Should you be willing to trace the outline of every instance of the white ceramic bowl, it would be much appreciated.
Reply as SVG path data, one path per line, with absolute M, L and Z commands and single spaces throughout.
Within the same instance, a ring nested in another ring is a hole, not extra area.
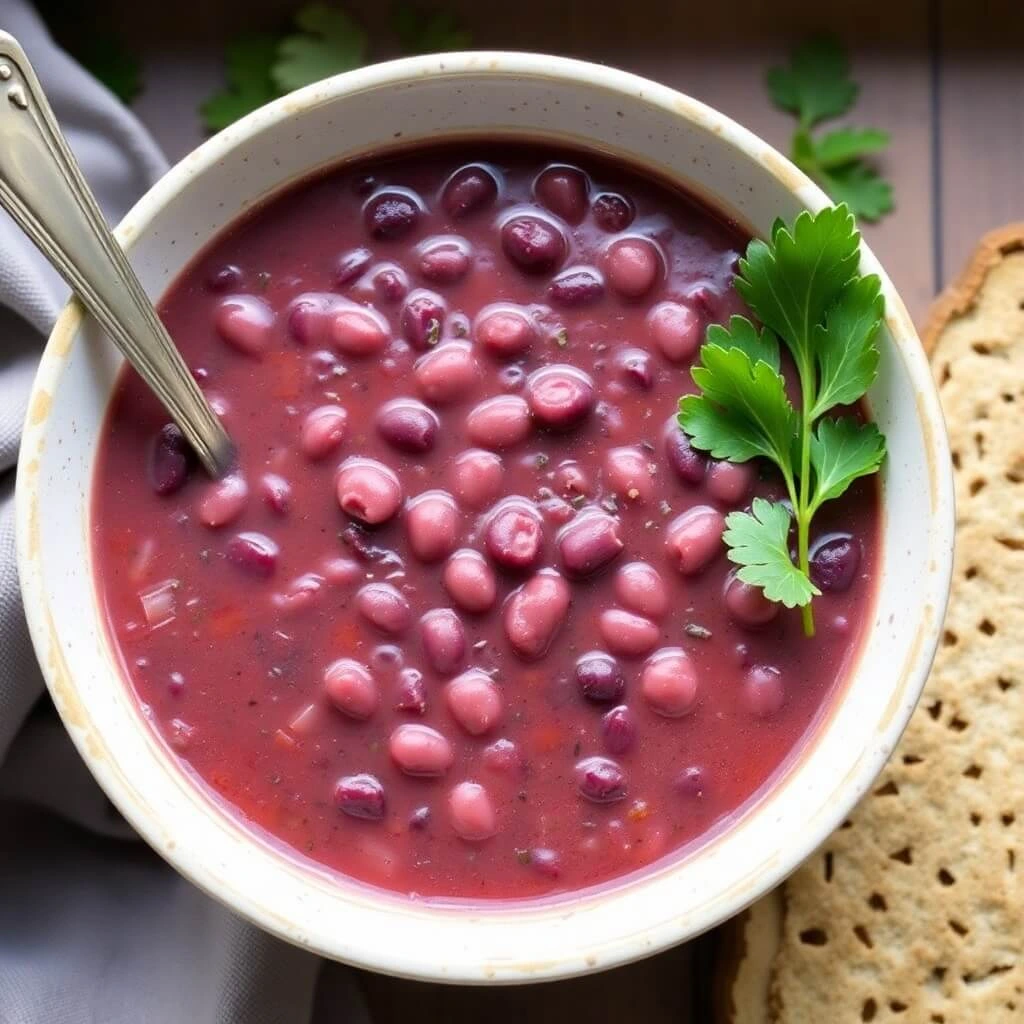
M 879 380 L 870 395 L 871 408 L 890 445 L 884 476 L 884 541 L 875 619 L 845 692 L 775 787 L 725 831 L 683 859 L 669 858 L 625 884 L 564 900 L 491 908 L 430 905 L 382 894 L 311 869 L 262 842 L 194 785 L 148 726 L 122 677 L 103 626 L 93 584 L 89 502 L 98 433 L 120 360 L 76 304 L 66 307 L 49 340 L 35 384 L 19 462 L 17 503 L 19 568 L 29 626 L 53 699 L 82 755 L 113 802 L 154 848 L 203 890 L 270 931 L 323 955 L 399 975 L 463 982 L 521 982 L 579 974 L 639 958 L 696 935 L 735 913 L 784 878 L 837 826 L 874 779 L 900 735 L 926 678 L 944 611 L 952 558 L 953 499 L 945 432 L 927 364 L 904 306 L 882 273 L 888 311 Z M 455 137 L 530 136 L 620 154 L 682 184 L 763 234 L 772 222 L 827 203 L 824 194 L 768 145 L 716 112 L 658 84 L 604 67 L 540 55 L 474 53 L 410 59 L 357 70 L 278 100 L 213 138 L 170 171 L 130 212 L 117 231 L 150 294 L 158 297 L 195 251 L 253 202 L 326 164 L 400 143 Z M 871 252 L 863 250 L 863 270 L 881 273 Z

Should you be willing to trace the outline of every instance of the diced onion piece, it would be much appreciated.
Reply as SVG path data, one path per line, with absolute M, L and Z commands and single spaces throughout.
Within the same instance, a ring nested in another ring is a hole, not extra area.
M 181 583 L 175 579 L 168 579 L 146 590 L 140 591 L 139 596 L 147 623 L 153 629 L 165 625 L 174 620 L 176 613 L 176 592 Z

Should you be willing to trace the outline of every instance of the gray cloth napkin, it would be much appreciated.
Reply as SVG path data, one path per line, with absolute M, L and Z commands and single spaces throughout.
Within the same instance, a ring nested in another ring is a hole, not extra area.
M 311 1019 L 319 960 L 248 925 L 188 884 L 136 839 L 89 776 L 46 699 L 23 617 L 15 569 L 13 511 L 14 468 L 30 385 L 42 343 L 63 302 L 67 289 L 6 215 L 0 213 L 0 1024 L 305 1024 Z M 53 43 L 36 14 L 19 0 L 0 0 L 0 27 L 17 37 L 33 62 L 72 147 L 108 218 L 116 222 L 165 168 L 165 160 L 142 126 L 113 96 Z M 336 1002 L 329 1019 L 347 1024 L 368 1020 L 350 972 L 331 980 Z

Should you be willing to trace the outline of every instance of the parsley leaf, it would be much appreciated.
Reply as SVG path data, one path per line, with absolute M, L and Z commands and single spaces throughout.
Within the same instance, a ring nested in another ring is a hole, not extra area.
M 694 447 L 740 463 L 756 457 L 767 458 L 780 470 L 790 505 L 755 498 L 751 513 L 739 512 L 728 515 L 724 538 L 741 580 L 762 588 L 765 596 L 791 607 L 801 606 L 805 632 L 813 636 L 814 626 L 810 603 L 819 593 L 810 578 L 810 523 L 822 504 L 841 496 L 856 478 L 877 472 L 885 456 L 885 440 L 874 424 L 861 422 L 853 415 L 822 419 L 829 410 L 854 403 L 866 393 L 878 373 L 879 357 L 876 340 L 885 313 L 879 278 L 859 275 L 859 234 L 849 210 L 842 206 L 801 213 L 790 226 L 777 221 L 768 241 L 752 240 L 740 265 L 735 287 L 765 326 L 760 330 L 746 318 L 733 316 L 727 326 L 711 325 L 691 375 L 700 392 L 680 399 L 678 420 Z M 799 410 L 790 402 L 779 366 L 779 339 L 792 355 L 800 385 Z M 796 558 L 790 555 L 789 532 L 796 522 Z
M 889 145 L 890 137 L 886 132 L 875 129 L 842 128 L 831 132 L 818 139 L 813 140 L 813 152 L 814 160 L 821 169 L 828 170 L 846 165 L 865 156 L 882 151 Z
M 876 221 L 894 209 L 892 187 L 877 172 L 863 163 L 855 162 L 828 172 L 821 172 L 821 184 L 835 201 L 845 203 L 859 216 L 868 221 Z
M 453 13 L 446 11 L 435 11 L 429 14 L 405 4 L 396 10 L 393 17 L 394 30 L 404 50 L 412 54 L 421 54 L 465 50 L 472 46 L 472 33 L 461 27 Z
M 300 31 L 281 40 L 276 59 L 271 69 L 271 77 L 280 90 L 285 92 L 300 88 L 336 74 L 361 66 L 365 60 L 368 41 L 366 31 L 342 10 L 318 3 L 301 8 L 294 21 Z
M 226 88 L 210 97 L 202 104 L 200 111 L 205 127 L 211 131 L 218 131 L 273 99 L 277 94 L 269 69 L 276 54 L 277 40 L 272 36 L 264 34 L 248 34 L 229 42 L 226 48 Z
M 91 73 L 125 104 L 130 104 L 142 89 L 140 66 L 137 56 L 126 48 L 119 40 L 113 37 L 93 38 L 84 47 L 78 57 L 83 66 Z
M 760 498 L 754 498 L 751 512 L 733 512 L 726 517 L 726 530 L 724 538 L 729 547 L 728 558 L 741 566 L 737 574 L 742 581 L 761 588 L 766 598 L 779 602 L 790 608 L 804 605 L 821 593 L 808 577 L 792 562 L 789 551 L 789 536 L 792 520 L 787 506 Z
M 767 84 L 772 100 L 780 107 L 798 116 L 801 126 L 808 129 L 822 120 L 839 116 L 847 112 L 855 101 L 859 86 L 849 76 L 849 62 L 840 44 L 833 38 L 819 37 L 803 43 L 793 51 L 788 67 L 773 68 L 767 74 Z

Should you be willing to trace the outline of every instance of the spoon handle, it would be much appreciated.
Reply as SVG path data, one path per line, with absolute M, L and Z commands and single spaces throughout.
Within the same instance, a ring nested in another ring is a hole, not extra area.
M 63 277 L 166 408 L 212 476 L 224 473 L 234 458 L 233 445 L 164 328 L 123 251 L 109 229 L 62 134 L 33 69 L 19 43 L 0 30 L 0 203 Z

